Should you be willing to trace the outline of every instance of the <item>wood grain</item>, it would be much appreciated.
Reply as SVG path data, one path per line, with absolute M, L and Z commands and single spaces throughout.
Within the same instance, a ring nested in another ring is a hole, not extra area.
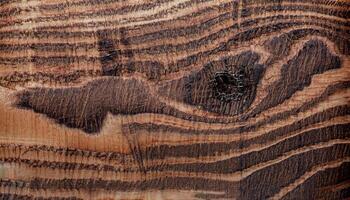
M 0 0 L 0 199 L 245 199 L 346 199 L 350 198 L 350 26 L 350 0 L 88 0 Z

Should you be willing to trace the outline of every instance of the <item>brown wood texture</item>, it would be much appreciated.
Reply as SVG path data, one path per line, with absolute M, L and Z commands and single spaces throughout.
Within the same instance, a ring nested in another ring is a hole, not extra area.
M 240 199 L 244 200 L 265 199 L 315 199 L 334 200 L 350 198 L 350 92 L 350 0 L 0 0 L 0 199 L 185 199 Z

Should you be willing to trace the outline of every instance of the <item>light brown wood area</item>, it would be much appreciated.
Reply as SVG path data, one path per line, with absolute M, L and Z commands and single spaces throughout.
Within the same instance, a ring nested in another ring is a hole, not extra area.
M 116 199 L 180 200 L 201 199 L 292 199 L 309 200 L 314 199 L 333 200 L 350 199 L 350 55 L 350 1 L 344 0 L 71 0 L 0 0 L 0 199 L 71 199 L 111 200 Z

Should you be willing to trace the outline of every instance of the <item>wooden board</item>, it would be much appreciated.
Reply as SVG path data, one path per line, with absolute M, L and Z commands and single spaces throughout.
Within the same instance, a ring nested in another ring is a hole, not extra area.
M 345 199 L 350 197 L 350 92 L 350 1 L 345 0 L 61 0 L 0 0 L 0 199 L 234 199 Z

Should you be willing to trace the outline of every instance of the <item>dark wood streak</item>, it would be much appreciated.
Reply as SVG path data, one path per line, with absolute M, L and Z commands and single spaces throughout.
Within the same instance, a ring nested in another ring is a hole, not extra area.
M 0 180 L 0 186 L 9 186 L 18 185 L 17 188 L 22 188 L 27 187 L 34 190 L 45 189 L 62 189 L 85 190 L 89 190 L 89 188 L 100 189 L 111 191 L 132 191 L 136 189 L 141 191 L 153 189 L 171 189 L 188 190 L 192 189 L 196 190 L 219 191 L 223 191 L 222 188 L 226 188 L 224 189 L 227 190 L 235 191 L 236 184 L 226 181 L 209 181 L 204 178 L 185 178 L 180 177 L 174 178 L 169 177 L 161 179 L 156 179 L 148 181 L 131 182 L 115 181 L 98 180 L 90 179 L 59 179 L 57 180 L 36 178 L 30 181 L 8 181 Z
M 350 188 L 345 188 L 338 190 L 340 191 L 329 189 L 322 189 L 327 186 L 335 189 L 335 185 L 339 183 L 346 182 L 350 179 L 350 163 L 345 163 L 338 168 L 334 169 L 328 169 L 315 175 L 293 191 L 286 195 L 282 200 L 300 199 L 304 198 L 311 199 L 328 199 L 332 200 L 343 199 L 348 199 L 350 196 Z
M 241 193 L 240 199 L 260 199 L 261 197 L 266 198 L 276 193 L 282 187 L 292 182 L 310 169 L 314 166 L 320 164 L 347 157 L 349 157 L 350 153 L 350 145 L 337 145 L 326 149 L 316 150 L 299 155 L 287 160 L 266 168 L 263 170 L 255 173 L 240 183 L 241 187 Z M 257 180 L 261 184 L 254 184 Z
M 228 52 L 230 47 L 231 48 L 237 46 L 241 44 L 246 41 L 249 41 L 259 36 L 263 36 L 265 34 L 272 33 L 270 32 L 280 31 L 284 28 L 290 28 L 292 25 L 289 23 L 282 23 L 278 24 L 274 24 L 273 26 L 265 26 L 257 28 L 254 28 L 244 32 L 236 34 L 235 36 L 231 38 L 225 43 L 221 44 L 217 47 L 211 50 L 206 51 L 190 55 L 186 58 L 180 60 L 175 63 L 170 65 L 171 69 L 173 69 L 169 72 L 174 72 L 179 71 L 179 69 L 188 67 L 196 62 L 201 59 L 220 52 Z M 345 49 L 349 49 L 346 46 Z M 345 42 L 346 44 L 349 42 Z
M 116 114 L 127 114 L 149 112 L 159 112 L 163 109 L 162 105 L 151 104 L 151 102 L 156 102 L 159 101 L 150 95 L 148 88 L 139 81 L 135 79 L 123 80 L 119 78 L 110 78 L 93 81 L 80 88 L 59 89 L 41 88 L 34 88 L 19 94 L 19 100 L 17 104 L 20 107 L 34 109 L 35 112 L 44 113 L 58 122 L 64 124 L 69 127 L 83 129 L 86 133 L 91 133 L 99 131 L 108 112 Z M 73 109 L 67 109 L 67 104 L 69 108 L 75 108 Z M 128 101 L 123 101 L 127 99 L 128 97 Z
M 336 146 L 313 151 L 301 154 L 281 162 L 257 172 L 239 182 L 234 182 L 218 180 L 209 180 L 205 178 L 166 177 L 161 179 L 157 179 L 146 181 L 129 182 L 86 179 L 48 179 L 36 178 L 30 181 L 8 181 L 0 180 L 0 186 L 6 186 L 17 185 L 18 188 L 22 188 L 27 187 L 34 190 L 45 189 L 43 190 L 58 189 L 88 190 L 91 188 L 109 190 L 120 190 L 125 191 L 159 189 L 177 189 L 184 190 L 192 189 L 197 190 L 220 191 L 227 192 L 228 197 L 237 197 L 237 193 L 240 199 L 258 199 L 262 197 L 266 198 L 276 193 L 281 186 L 289 184 L 304 173 L 313 166 L 344 158 L 349 156 L 349 145 L 338 145 Z M 259 181 L 262 184 L 256 185 L 251 182 Z M 293 172 L 286 176 L 285 171 Z M 305 161 L 312 159 L 312 162 Z M 295 163 L 303 163 L 302 165 Z M 257 187 L 250 187 L 254 185 Z M 240 189 L 238 192 L 238 185 Z
M 231 173 L 242 170 L 252 166 L 272 159 L 282 155 L 286 152 L 305 146 L 321 143 L 336 139 L 349 139 L 349 134 L 343 134 L 349 132 L 350 124 L 344 124 L 342 125 L 333 125 L 326 127 L 303 132 L 302 134 L 292 137 L 272 146 L 259 151 L 248 153 L 238 156 L 233 156 L 232 158 L 203 165 L 203 163 L 191 164 L 169 164 L 155 165 L 150 167 L 139 169 L 117 168 L 110 165 L 82 164 L 78 163 L 58 162 L 49 162 L 37 160 L 33 160 L 13 158 L 6 158 L 1 161 L 11 163 L 24 163 L 31 167 L 40 167 L 56 169 L 75 169 L 100 170 L 118 172 L 132 172 L 141 170 L 146 173 L 154 171 L 162 171 L 166 170 L 196 172 L 227 173 Z M 271 141 L 284 135 L 300 129 L 302 127 L 316 123 L 329 120 L 338 116 L 344 116 L 343 113 L 337 113 L 334 111 L 327 111 L 336 113 L 332 116 L 328 116 L 319 121 L 314 121 L 308 120 L 296 123 L 284 128 L 278 129 L 270 132 L 263 136 L 251 140 L 225 143 L 216 143 L 208 144 L 202 143 L 197 145 L 177 146 L 157 146 L 143 150 L 138 149 L 138 155 L 137 159 L 142 160 L 146 160 L 161 159 L 169 157 L 192 157 L 220 155 L 237 148 L 246 148 L 251 146 L 249 145 L 263 144 L 266 142 Z M 108 161 L 113 160 L 113 156 L 108 155 Z M 86 157 L 90 157 L 92 153 L 84 155 L 80 154 Z M 314 116 L 310 119 L 321 118 L 320 116 Z M 345 114 L 349 115 L 349 112 Z M 124 155 L 118 155 L 122 157 Z
M 336 43 L 339 50 L 342 54 L 349 55 L 350 52 L 349 47 L 350 41 L 345 39 L 345 40 L 330 32 L 316 29 L 297 29 L 283 34 L 278 37 L 275 37 L 271 40 L 266 41 L 265 45 L 271 53 L 275 55 L 275 58 L 270 61 L 271 62 L 272 62 L 276 59 L 281 58 L 284 56 L 288 55 L 288 54 L 290 50 L 290 45 L 295 41 L 309 35 L 313 35 L 325 37 L 329 38 L 335 42 Z
M 251 112 L 252 117 L 253 116 L 267 109 L 277 105 L 281 103 L 285 100 L 290 98 L 295 92 L 302 90 L 306 86 L 310 85 L 312 76 L 316 74 L 324 73 L 326 71 L 339 68 L 341 67 L 341 62 L 340 58 L 330 53 L 327 48 L 322 42 L 315 40 L 311 40 L 304 45 L 303 49 L 299 52 L 297 56 L 282 66 L 281 71 L 281 76 L 280 80 L 275 83 L 269 88 L 267 97 L 263 99 L 261 103 Z M 273 95 L 278 94 L 280 95 Z
M 293 131 L 297 131 L 303 127 L 307 127 L 309 125 L 321 122 L 324 122 L 338 116 L 346 116 L 350 114 L 350 109 L 347 105 L 342 107 L 338 107 L 326 110 L 322 113 L 319 113 L 291 124 L 266 133 L 266 135 L 258 137 L 259 138 L 249 140 L 232 142 L 227 142 L 203 144 L 179 145 L 174 146 L 168 145 L 162 145 L 148 148 L 145 152 L 148 152 L 144 157 L 151 159 L 171 157 L 179 157 L 184 156 L 189 157 L 208 156 L 212 156 L 216 153 L 222 153 L 227 152 L 232 149 L 237 149 L 248 147 L 254 144 L 259 143 L 263 144 L 265 142 L 276 139 L 276 137 L 280 137 L 288 133 Z
M 150 167 L 149 171 L 158 170 L 187 171 L 190 172 L 204 172 L 228 174 L 240 171 L 266 161 L 272 160 L 277 157 L 282 155 L 287 152 L 301 147 L 328 141 L 334 139 L 350 139 L 350 136 L 343 133 L 350 131 L 348 123 L 344 125 L 336 125 L 304 132 L 300 135 L 291 138 L 270 147 L 254 152 L 249 153 L 239 156 L 233 156 L 230 158 L 224 160 L 208 163 L 203 162 L 190 164 L 168 164 L 158 165 Z M 210 144 L 205 144 L 171 147 L 167 149 L 161 147 L 155 148 L 145 151 L 145 157 L 150 160 L 157 158 L 178 157 L 193 157 L 221 155 L 233 150 L 236 149 L 236 153 L 243 150 L 239 150 L 250 146 L 251 145 L 261 144 L 258 138 L 254 140 L 237 142 Z M 271 132 L 280 134 L 270 135 L 270 138 L 281 137 L 281 135 L 290 133 L 292 129 L 287 131 L 283 130 L 279 132 L 277 131 Z M 245 142 L 249 143 L 246 146 Z M 186 153 L 189 151 L 193 153 Z M 154 156 L 156 153 L 157 157 Z
M 125 33 L 124 29 L 120 29 L 119 33 L 120 37 L 115 41 L 112 39 L 108 38 L 108 33 L 104 32 L 98 32 L 99 41 L 98 44 L 98 48 L 100 55 L 100 62 L 102 66 L 102 69 L 103 75 L 113 76 L 120 75 L 121 68 L 122 66 L 121 62 L 123 58 L 123 57 L 127 57 L 129 60 L 132 56 L 133 58 L 133 53 L 130 51 L 126 53 L 125 53 L 121 50 L 122 46 L 128 46 L 129 44 L 128 40 L 125 39 Z

